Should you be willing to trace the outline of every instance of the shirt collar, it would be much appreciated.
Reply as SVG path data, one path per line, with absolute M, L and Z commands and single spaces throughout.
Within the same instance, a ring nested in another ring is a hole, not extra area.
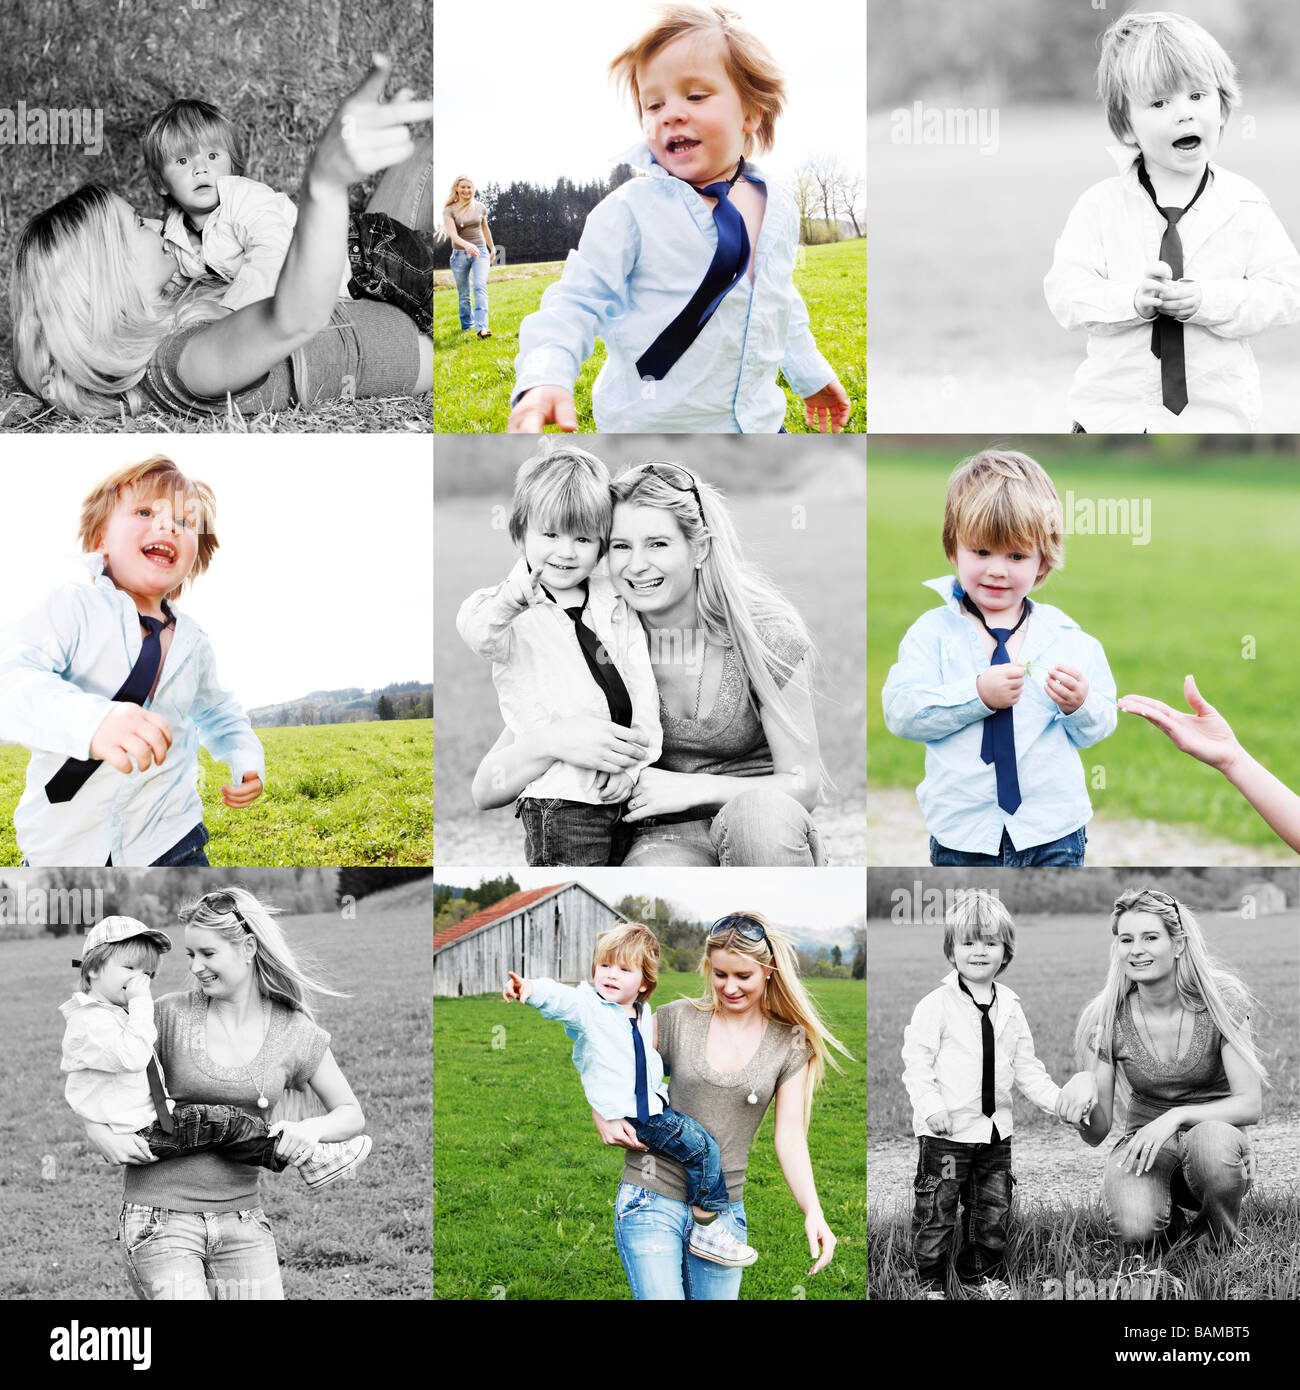
M 965 592 L 956 575 L 950 574 L 936 578 L 924 581 L 924 587 L 930 588 L 940 595 L 951 610 L 957 613 L 961 613 L 961 600 Z
M 123 593 L 104 572 L 103 554 L 86 552 L 79 556 L 78 560 L 86 569 L 91 576 L 95 587 L 104 588 L 116 594 Z M 181 616 L 173 600 L 166 600 L 164 606 L 164 611 L 171 615 L 178 626 Z M 122 594 L 123 599 L 134 608 L 134 603 L 127 595 Z

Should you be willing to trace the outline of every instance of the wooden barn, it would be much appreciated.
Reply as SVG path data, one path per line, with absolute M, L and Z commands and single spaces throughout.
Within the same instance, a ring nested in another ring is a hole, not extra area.
M 500 992 L 510 971 L 528 978 L 546 977 L 572 985 L 590 978 L 592 955 L 597 937 L 623 917 L 579 882 L 569 882 L 550 887 L 518 892 L 436 933 L 433 939 L 434 995 L 455 997 Z

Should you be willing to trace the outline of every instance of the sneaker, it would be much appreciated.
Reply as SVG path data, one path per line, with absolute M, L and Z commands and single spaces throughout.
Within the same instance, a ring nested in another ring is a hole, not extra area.
M 309 1187 L 315 1189 L 328 1185 L 356 1168 L 371 1153 L 372 1139 L 367 1135 L 362 1135 L 345 1142 L 319 1144 L 311 1158 L 299 1166 L 299 1173 Z
M 746 1267 L 753 1264 L 758 1258 L 757 1251 L 742 1242 L 733 1234 L 729 1217 L 721 1216 L 707 1225 L 694 1224 L 689 1245 L 690 1251 L 704 1259 L 729 1267 Z

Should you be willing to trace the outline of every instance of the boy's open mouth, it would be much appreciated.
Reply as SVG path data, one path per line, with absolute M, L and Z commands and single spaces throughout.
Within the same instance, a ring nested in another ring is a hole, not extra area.
M 170 565 L 175 563 L 177 558 L 177 552 L 175 547 L 169 543 L 159 542 L 144 547 L 141 552 L 153 562 L 160 565 Z
M 690 152 L 699 145 L 700 141 L 684 137 L 675 137 L 667 142 L 666 149 L 671 154 L 682 154 Z
M 1198 148 L 1202 142 L 1199 136 L 1191 135 L 1193 136 L 1186 136 L 1174 141 L 1174 147 L 1181 150 L 1188 151 Z

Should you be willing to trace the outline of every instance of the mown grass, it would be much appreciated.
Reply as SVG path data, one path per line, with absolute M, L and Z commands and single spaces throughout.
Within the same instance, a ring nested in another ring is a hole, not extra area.
M 629 1290 L 615 1248 L 613 1206 L 624 1151 L 603 1146 L 596 1134 L 563 1028 L 532 1011 L 491 996 L 434 1001 L 435 1297 L 443 1299 L 629 1299 Z M 743 1275 L 741 1299 L 861 1299 L 865 1290 L 863 1104 L 863 1064 L 839 1057 L 845 1075 L 830 1070 L 814 1105 L 809 1147 L 821 1204 L 838 1243 L 832 1264 L 813 1278 L 801 1213 L 789 1193 L 772 1148 L 773 1118 L 769 1109 L 751 1147 L 744 1196 L 751 1240 L 761 1259 Z M 858 1059 L 863 1045 L 863 988 L 860 982 L 811 980 L 806 982 L 831 1029 Z M 661 973 L 656 998 L 660 1002 L 701 993 L 698 975 Z
M 313 1195 L 293 1172 L 262 1178 L 263 1205 L 275 1229 L 287 1299 L 422 1299 L 430 1297 L 430 1027 L 429 884 L 408 884 L 358 900 L 355 921 L 327 913 L 281 919 L 288 940 L 318 957 L 334 985 L 352 997 L 324 1000 L 317 1019 L 331 1035 L 333 1053 L 362 1106 L 375 1149 L 354 1178 Z M 63 1022 L 57 1007 L 76 987 L 66 938 L 0 941 L 10 996 L 0 1022 L 0 1044 L 6 1058 L 0 1113 L 5 1218 L 0 1228 L 0 1299 L 127 1299 L 131 1294 L 114 1237 L 122 1195 L 122 1173 L 102 1161 L 64 1100 L 59 1061 Z M 175 950 L 163 959 L 155 996 L 184 988 L 184 955 Z
M 1282 468 L 1245 457 L 1124 463 L 1066 457 L 1056 442 L 1039 451 L 1035 441 L 1023 444 L 1049 468 L 1062 499 L 1133 498 L 1151 501 L 1150 543 L 1136 546 L 1128 535 L 1066 537 L 1066 567 L 1034 594 L 1060 608 L 1102 643 L 1120 693 L 1143 693 L 1182 709 L 1182 677 L 1193 672 L 1203 695 L 1224 714 L 1248 750 L 1287 785 L 1300 788 L 1300 750 L 1292 725 L 1293 694 L 1300 665 L 1296 657 L 1293 599 L 1300 577 L 1295 538 L 1300 528 L 1300 495 Z M 871 599 L 867 657 L 869 782 L 879 786 L 915 786 L 923 777 L 924 746 L 893 737 L 884 726 L 880 693 L 906 628 L 939 600 L 921 582 L 950 571 L 940 540 L 947 477 L 960 458 L 988 441 L 962 438 L 946 451 L 883 440 L 871 451 L 868 517 L 868 569 Z M 1132 716 L 1121 716 L 1116 734 L 1082 754 L 1097 814 L 1191 824 L 1246 844 L 1270 843 L 1274 834 L 1220 775 L 1176 751 L 1161 733 Z M 1104 787 L 1091 771 L 1104 768 Z
M 434 420 L 438 433 L 505 432 L 521 322 L 538 307 L 545 288 L 560 278 L 558 272 L 521 278 L 507 278 L 519 268 L 504 267 L 490 272 L 488 293 L 492 339 L 479 340 L 475 333 L 460 331 L 455 287 L 434 287 Z M 804 248 L 804 263 L 795 270 L 795 283 L 807 306 L 814 339 L 851 399 L 852 411 L 848 431 L 865 431 L 866 256 L 864 240 Z M 591 433 L 595 428 L 591 410 L 591 388 L 606 356 L 603 344 L 598 341 L 573 390 L 580 432 Z M 784 424 L 790 433 L 812 432 L 804 419 L 803 402 L 781 378 L 788 404 Z
M 433 859 L 433 720 L 400 720 L 256 730 L 266 752 L 267 775 L 264 793 L 249 807 L 235 811 L 221 801 L 220 788 L 229 782 L 229 768 L 199 751 L 199 788 L 210 838 L 206 853 L 212 865 L 312 866 L 333 865 L 429 865 Z M 25 749 L 0 747 L 0 866 L 21 863 L 13 826 L 13 812 L 22 794 L 29 755 Z

